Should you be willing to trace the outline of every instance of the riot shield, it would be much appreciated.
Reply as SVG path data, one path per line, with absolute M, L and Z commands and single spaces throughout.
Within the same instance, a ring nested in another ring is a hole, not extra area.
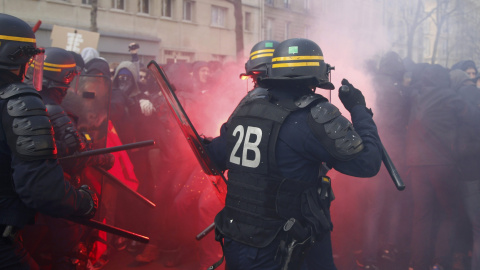
M 153 59 L 148 65 L 149 70 L 152 71 L 154 78 L 167 102 L 191 148 L 194 153 L 204 172 L 209 175 L 212 183 L 215 187 L 219 198 L 224 204 L 226 193 L 226 180 L 222 172 L 218 170 L 214 163 L 206 151 L 203 141 L 192 124 L 173 90 L 173 89 L 164 71 Z
M 91 149 L 98 149 L 106 147 L 106 143 L 108 128 L 108 117 L 111 89 L 111 81 L 109 77 L 101 75 L 82 74 L 75 78 L 71 85 L 75 85 L 77 89 L 73 87 L 68 90 L 67 94 L 62 103 L 62 107 L 77 120 L 77 128 L 79 132 L 85 134 L 86 138 L 91 144 Z

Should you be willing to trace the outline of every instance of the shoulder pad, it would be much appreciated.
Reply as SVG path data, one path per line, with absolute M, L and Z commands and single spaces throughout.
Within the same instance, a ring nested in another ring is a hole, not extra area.
M 15 117 L 21 117 L 37 115 L 47 115 L 46 108 L 40 96 L 28 95 L 19 95 L 21 96 L 14 97 L 8 100 L 7 105 L 7 112 L 10 116 Z
M 8 84 L 7 86 L 0 88 L 0 99 L 7 99 L 16 96 L 26 94 L 35 95 L 40 97 L 40 96 L 37 90 L 31 86 L 27 84 L 23 83 L 11 83 L 13 84 Z
M 49 117 L 51 121 L 53 127 L 56 132 L 63 132 L 67 125 L 68 126 L 73 126 L 72 122 L 70 118 L 63 109 L 60 105 L 56 105 L 47 104 L 46 106 Z
M 49 116 L 51 117 L 58 114 L 63 114 L 64 112 L 63 108 L 59 105 L 55 104 L 46 104 L 47 111 Z
M 305 95 L 296 100 L 295 101 L 295 105 L 299 108 L 304 108 L 311 104 L 313 102 L 320 99 L 325 99 L 324 97 L 318 94 L 316 94 L 312 93 L 312 94 Z
M 352 158 L 364 148 L 363 143 L 361 138 L 354 129 L 350 121 L 343 116 L 341 114 L 337 107 L 330 103 L 326 102 L 322 102 L 313 107 L 312 107 L 310 116 L 308 120 L 308 124 L 313 131 L 316 137 L 321 143 L 324 148 L 335 158 L 339 160 L 348 160 Z
M 19 155 L 25 159 L 31 160 L 40 159 L 52 158 L 56 158 L 56 149 L 55 142 L 52 135 L 38 135 L 34 136 L 19 136 L 17 140 L 16 146 L 16 150 Z
M 314 106 L 312 107 L 310 111 L 313 118 L 316 122 L 322 124 L 332 120 L 333 119 L 338 117 L 342 114 L 341 113 L 337 107 L 329 102 L 321 102 Z
M 53 135 L 53 130 L 49 120 L 45 106 L 38 92 L 32 87 L 23 83 L 14 83 L 0 89 L 0 99 L 7 99 L 6 110 L 7 113 L 2 116 L 2 123 L 8 144 L 12 152 L 16 154 L 21 158 L 27 160 L 33 160 L 49 158 L 56 158 L 56 150 Z

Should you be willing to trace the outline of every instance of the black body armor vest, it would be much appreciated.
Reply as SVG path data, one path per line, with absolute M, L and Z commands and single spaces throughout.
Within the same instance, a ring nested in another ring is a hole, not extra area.
M 303 219 L 300 210 L 300 196 L 303 191 L 316 184 L 286 179 L 282 177 L 276 164 L 275 149 L 279 131 L 284 121 L 292 111 L 302 108 L 304 104 L 299 103 L 290 107 L 280 106 L 272 103 L 265 98 L 256 98 L 243 102 L 229 121 L 227 144 L 228 191 L 226 199 L 226 205 L 222 215 L 224 215 L 223 221 L 217 225 L 220 232 L 235 240 L 251 246 L 263 247 L 269 244 L 276 236 L 288 219 L 294 217 L 299 220 Z M 312 99 L 310 103 L 322 97 L 315 94 L 316 98 Z
M 237 108 L 228 123 L 227 138 L 227 146 L 228 190 L 225 207 L 216 217 L 215 222 L 217 230 L 225 236 L 242 243 L 259 248 L 264 247 L 271 243 L 288 220 L 293 218 L 305 227 L 309 227 L 310 233 L 318 237 L 332 228 L 328 211 L 329 203 L 324 203 L 320 200 L 325 199 L 325 187 L 323 179 L 320 175 L 318 181 L 307 182 L 294 179 L 287 179 L 281 176 L 275 157 L 275 152 L 279 131 L 285 119 L 294 111 L 301 109 L 306 109 L 310 111 L 307 121 L 313 133 L 328 152 L 336 158 L 346 160 L 354 157 L 363 147 L 361 139 L 354 130 L 351 123 L 341 115 L 336 107 L 329 103 L 323 96 L 312 93 L 301 97 L 297 100 L 283 100 L 275 105 L 266 95 L 262 98 L 256 97 L 245 101 Z M 323 196 L 320 192 L 323 187 Z

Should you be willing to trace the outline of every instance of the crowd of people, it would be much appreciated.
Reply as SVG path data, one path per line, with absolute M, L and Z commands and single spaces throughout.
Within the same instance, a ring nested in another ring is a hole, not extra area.
M 408 59 L 402 59 L 396 52 L 388 52 L 374 65 L 369 68 L 376 100 L 374 108 L 374 118 L 383 142 L 407 186 L 405 191 L 399 192 L 389 186 L 389 174 L 383 168 L 376 177 L 365 186 L 369 196 L 365 199 L 364 232 L 359 249 L 363 250 L 356 263 L 364 269 L 406 269 L 401 267 L 409 266 L 413 269 L 479 269 L 480 256 L 479 243 L 480 216 L 478 211 L 473 210 L 480 200 L 480 176 L 477 163 L 479 150 L 478 145 L 478 110 L 480 106 L 480 92 L 477 86 L 479 79 L 477 68 L 473 60 L 462 61 L 449 68 L 437 64 L 415 63 Z
M 196 129 L 213 160 L 221 171 L 228 171 L 228 194 L 220 194 L 213 183 L 219 180 L 204 173 L 168 106 L 150 69 L 139 59 L 140 45 L 134 42 L 127 47 L 132 59 L 110 64 L 93 48 L 85 48 L 78 54 L 59 48 L 37 49 L 33 31 L 24 21 L 6 14 L 0 14 L 0 25 L 16 25 L 0 29 L 0 89 L 1 129 L 0 138 L 0 173 L 12 182 L 0 183 L 0 269 L 103 269 L 116 251 L 129 250 L 138 266 L 160 260 L 165 267 L 173 267 L 190 262 L 197 269 L 206 269 L 215 264 L 216 269 L 310 269 L 335 270 L 338 266 L 334 254 L 342 251 L 331 242 L 340 234 L 350 237 L 352 244 L 348 249 L 356 249 L 356 269 L 480 270 L 480 180 L 478 122 L 480 115 L 480 77 L 474 61 L 466 59 L 450 67 L 404 60 L 395 52 L 389 52 L 366 67 L 376 101 L 368 106 L 362 92 L 346 79 L 342 80 L 339 98 L 352 119 L 342 116 L 338 108 L 321 95 L 314 93 L 316 88 L 335 90 L 329 76 L 331 71 L 318 44 L 306 39 L 291 39 L 281 42 L 271 40 L 261 41 L 254 46 L 245 65 L 214 61 L 178 62 L 162 66 L 179 100 Z M 333 224 L 345 222 L 341 209 L 335 208 L 331 181 L 347 176 L 373 178 L 359 185 L 355 204 L 361 205 L 355 224 L 358 230 L 332 232 Z M 111 234 L 103 234 L 71 218 L 93 219 L 150 237 L 148 244 Z M 68 157 L 89 150 L 148 141 L 153 139 L 156 145 L 81 158 Z M 393 188 L 388 170 L 381 166 L 384 145 L 408 188 L 400 192 Z M 237 77 L 243 70 L 255 83 L 249 88 Z M 104 171 L 109 171 L 129 192 L 106 180 Z M 147 207 L 143 201 L 131 196 L 132 190 L 154 203 L 156 207 Z M 216 230 L 197 240 L 195 236 L 213 224 Z M 38 68 L 43 69 L 42 77 L 35 76 Z M 220 264 L 224 255 L 227 263 Z

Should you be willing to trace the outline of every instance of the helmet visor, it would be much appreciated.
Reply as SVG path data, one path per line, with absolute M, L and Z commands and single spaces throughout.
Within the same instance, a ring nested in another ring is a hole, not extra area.
M 34 87 L 37 91 L 41 91 L 42 89 L 43 72 L 44 56 L 44 51 L 41 52 L 32 57 L 33 71 L 32 78 L 32 83 Z

